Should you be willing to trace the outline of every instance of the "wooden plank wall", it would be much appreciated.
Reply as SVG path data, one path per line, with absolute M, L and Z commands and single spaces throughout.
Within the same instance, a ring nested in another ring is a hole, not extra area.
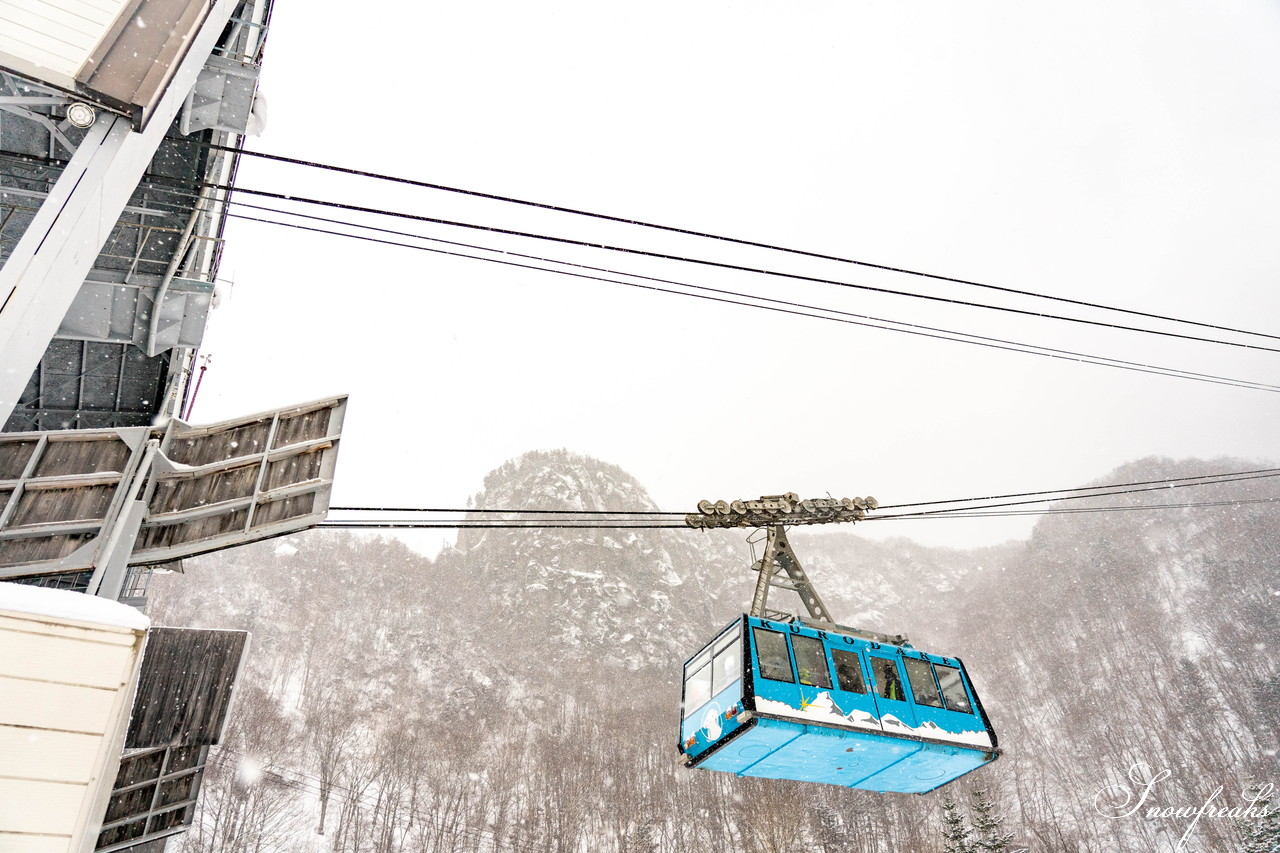
M 248 633 L 240 631 L 152 628 L 149 633 L 137 694 L 125 745 L 129 749 L 184 745 L 212 745 L 218 742 L 226 719 L 241 661 L 247 647 Z

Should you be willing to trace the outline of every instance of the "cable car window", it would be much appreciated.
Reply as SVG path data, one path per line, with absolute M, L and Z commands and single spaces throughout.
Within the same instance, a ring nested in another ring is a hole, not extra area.
M 900 701 L 905 701 L 905 693 L 901 681 L 900 675 L 895 662 L 891 659 L 872 657 L 872 666 L 877 695 L 883 698 Z
M 704 652 L 696 657 L 687 667 L 684 691 L 684 715 L 686 718 L 711 699 L 711 682 L 712 670 L 709 653 Z
M 834 662 L 837 681 L 840 690 L 850 692 L 865 693 L 866 689 L 861 668 L 859 657 L 856 653 L 841 649 L 832 649 L 831 654 Z
M 780 633 L 759 628 L 753 628 L 760 673 L 763 678 L 779 681 L 794 682 L 790 659 L 785 636 Z
M 732 635 L 722 642 L 718 643 L 713 664 L 713 682 L 712 691 L 713 695 L 717 694 L 741 676 L 741 652 L 738 633 L 734 631 Z
M 714 644 L 714 652 L 717 657 L 727 648 L 731 647 L 736 647 L 739 639 L 739 632 L 736 625 L 732 630 L 716 640 Z
M 916 703 L 939 708 L 943 707 L 943 703 L 934 680 L 932 669 L 928 661 L 911 658 L 905 658 L 904 663 Z
M 945 707 L 950 710 L 966 713 L 974 713 L 965 690 L 960 672 L 958 668 L 942 664 L 934 664 L 945 703 Z
M 800 684 L 826 688 L 833 687 L 823 643 L 815 638 L 793 635 L 792 642 Z

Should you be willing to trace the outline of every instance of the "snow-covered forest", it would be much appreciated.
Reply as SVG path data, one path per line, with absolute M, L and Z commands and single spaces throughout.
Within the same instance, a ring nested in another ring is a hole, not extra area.
M 971 551 L 924 548 L 904 539 L 874 543 L 854 529 L 791 533 L 792 543 L 839 622 L 907 634 L 918 647 L 964 658 L 999 735 L 1004 756 L 949 787 L 924 796 L 889 795 L 683 769 L 676 760 L 680 668 L 683 660 L 748 603 L 754 579 L 742 531 L 466 530 L 434 560 L 393 539 L 321 530 L 206 557 L 154 582 L 152 614 L 158 624 L 249 629 L 254 634 L 228 745 L 215 751 L 195 828 L 180 842 L 185 853 L 260 851 L 558 851 L 939 851 L 961 849 L 943 837 L 946 798 L 968 805 L 979 788 L 1013 845 L 1038 851 L 1249 850 L 1239 822 L 1226 815 L 1177 816 L 1174 809 L 1249 805 L 1249 786 L 1277 782 L 1280 712 L 1280 512 L 1272 502 L 1240 505 L 1045 516 L 1028 541 Z M 654 508 L 640 483 L 614 466 L 559 451 L 527 454 L 488 475 L 475 506 L 624 510 Z M 1099 481 L 1132 482 L 1251 467 L 1243 462 L 1147 459 L 1108 474 Z M 1226 485 L 1235 497 L 1275 497 L 1270 479 Z M 1213 502 L 1218 486 L 1196 490 L 1196 501 Z M 1156 499 L 1180 504 L 1186 495 L 1172 492 Z M 1154 502 L 1149 493 L 1116 501 Z

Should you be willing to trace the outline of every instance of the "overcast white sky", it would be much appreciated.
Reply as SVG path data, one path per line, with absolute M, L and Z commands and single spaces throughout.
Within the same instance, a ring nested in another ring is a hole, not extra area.
M 284 2 L 276 6 L 263 77 L 270 122 L 249 148 L 917 270 L 1276 334 L 1280 174 L 1280 6 L 1273 2 L 898 3 L 372 3 Z M 191 420 L 203 423 L 342 392 L 352 395 L 333 503 L 460 507 L 488 470 L 525 450 L 563 447 L 618 464 L 639 478 L 664 510 L 690 510 L 700 498 L 744 498 L 790 490 L 807 495 L 873 495 L 888 503 L 1065 487 L 1103 476 L 1120 463 L 1150 455 L 1276 459 L 1280 394 L 1147 375 L 710 302 L 233 220 L 221 275 L 235 284 L 209 326 L 204 351 L 213 357 Z M 603 254 L 406 222 L 384 226 L 934 326 L 1280 385 L 1280 356 L 957 308 L 822 285 Z M 1036 307 L 995 293 L 323 173 L 245 158 L 240 185 L 978 301 Z M 933 521 L 860 526 L 867 533 L 964 547 L 1026 535 L 1031 521 Z

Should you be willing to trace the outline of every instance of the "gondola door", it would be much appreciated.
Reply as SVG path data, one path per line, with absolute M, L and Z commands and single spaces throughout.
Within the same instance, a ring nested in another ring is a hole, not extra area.
M 833 713 L 838 717 L 842 713 L 835 709 L 831 694 L 833 682 L 823 642 L 818 638 L 792 633 L 790 638 L 799 688 L 799 706 L 801 710 L 811 714 L 815 712 L 819 714 Z
M 897 655 L 872 648 L 868 653 L 868 657 L 872 672 L 875 700 L 883 729 L 887 733 L 894 733 L 899 726 L 894 723 L 913 729 L 918 723 L 906 687 L 906 680 L 900 667 Z
M 869 681 L 866 676 L 861 656 L 853 643 L 845 647 L 829 646 L 828 650 L 834 667 L 835 687 L 831 695 L 838 710 L 851 724 L 867 728 L 879 729 L 878 714 L 873 693 L 868 686 Z

